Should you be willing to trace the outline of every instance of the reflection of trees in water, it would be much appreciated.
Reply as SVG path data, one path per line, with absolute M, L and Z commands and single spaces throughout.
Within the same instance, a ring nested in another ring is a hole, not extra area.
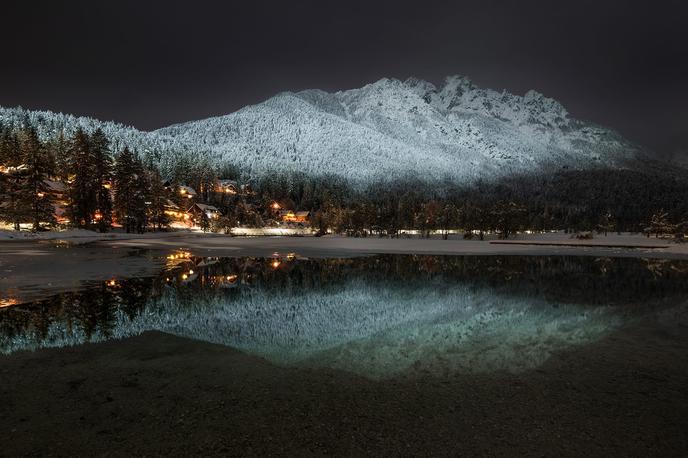
M 333 294 L 354 280 L 368 286 L 392 288 L 402 291 L 431 286 L 439 291 L 460 283 L 475 288 L 487 288 L 501 294 L 524 297 L 537 297 L 553 302 L 587 304 L 636 304 L 685 295 L 688 291 L 688 261 L 622 258 L 563 257 L 473 256 L 385 255 L 356 258 L 302 259 L 292 255 L 269 258 L 199 258 L 186 255 L 175 260 L 156 278 L 125 279 L 96 285 L 85 291 L 60 294 L 34 303 L 0 309 L 0 340 L 28 332 L 39 340 L 46 338 L 51 324 L 59 322 L 69 331 L 79 329 L 88 339 L 96 333 L 106 336 L 111 333 L 119 311 L 131 319 L 169 288 L 176 290 L 175 298 L 182 303 L 196 303 L 205 298 L 215 300 L 220 297 L 232 302 L 246 288 L 259 289 L 265 293 L 290 297 L 306 295 L 311 291 Z
M 83 291 L 63 293 L 33 303 L 16 306 L 0 312 L 0 340 L 28 333 L 38 340 L 42 340 L 48 337 L 48 333 L 51 325 L 58 322 L 69 332 L 77 329 L 84 334 L 88 341 L 95 333 L 110 335 L 115 322 L 116 312 L 120 311 L 133 319 L 146 305 L 155 290 L 155 282 L 148 278 L 118 281 L 115 286 L 106 282 Z

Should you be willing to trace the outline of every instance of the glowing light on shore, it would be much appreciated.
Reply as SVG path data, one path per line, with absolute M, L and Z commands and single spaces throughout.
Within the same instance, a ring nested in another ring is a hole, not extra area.
M 18 304 L 19 302 L 17 299 L 13 298 L 0 298 L 0 308 L 13 306 L 14 305 Z
M 190 258 L 191 254 L 190 252 L 186 252 L 182 251 L 183 252 L 175 253 L 171 254 L 166 257 L 169 260 L 173 260 L 186 259 Z

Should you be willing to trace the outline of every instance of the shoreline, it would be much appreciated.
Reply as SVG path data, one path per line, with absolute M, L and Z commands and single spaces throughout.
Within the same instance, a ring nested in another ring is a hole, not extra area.
M 686 334 L 675 334 L 673 345 L 660 345 L 661 338 L 650 326 L 617 331 L 595 343 L 553 354 L 541 367 L 522 373 L 448 374 L 440 376 L 416 374 L 377 381 L 334 369 L 282 367 L 232 348 L 151 331 L 122 340 L 0 356 L 0 372 L 5 382 L 0 390 L 0 417 L 10 438 L 2 452 L 10 455 L 45 454 L 67 456 L 114 454 L 130 455 L 283 456 L 347 455 L 448 456 L 448 450 L 469 455 L 580 455 L 599 456 L 648 454 L 682 457 L 688 449 L 685 433 L 688 427 L 688 373 L 683 352 Z
M 625 257 L 655 259 L 688 260 L 688 244 L 668 244 L 664 240 L 635 235 L 611 235 L 593 243 L 589 241 L 574 241 L 562 233 L 534 235 L 508 241 L 486 240 L 395 238 L 356 238 L 336 236 L 312 237 L 236 237 L 214 234 L 169 232 L 147 234 L 125 238 L 90 240 L 41 240 L 0 242 L 0 301 L 0 306 L 9 298 L 26 302 L 67 291 L 83 289 L 86 283 L 106 281 L 115 278 L 130 278 L 156 275 L 164 266 L 166 256 L 179 251 L 185 251 L 199 257 L 271 257 L 292 254 L 314 258 L 340 258 L 389 254 L 429 256 L 578 256 L 620 258 Z

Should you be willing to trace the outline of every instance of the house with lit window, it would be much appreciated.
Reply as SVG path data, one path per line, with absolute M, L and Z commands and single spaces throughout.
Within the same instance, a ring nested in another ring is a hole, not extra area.
M 186 212 L 197 222 L 200 221 L 204 215 L 209 219 L 217 219 L 221 214 L 218 208 L 211 205 L 196 203 Z
M 284 210 L 280 212 L 280 220 L 285 223 L 293 223 L 306 224 L 309 222 L 310 212 L 308 211 L 300 211 Z
M 181 196 L 185 198 L 192 199 L 196 197 L 197 196 L 197 192 L 191 187 L 189 186 L 181 185 L 178 187 L 180 191 L 178 191 Z
M 239 193 L 240 188 L 236 181 L 223 179 L 218 181 L 215 190 L 217 192 L 234 195 Z

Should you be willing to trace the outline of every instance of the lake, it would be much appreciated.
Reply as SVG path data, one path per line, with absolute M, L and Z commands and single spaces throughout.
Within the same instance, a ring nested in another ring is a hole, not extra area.
M 0 298 L 7 307 L 0 308 L 0 353 L 45 347 L 58 347 L 128 337 L 151 329 L 233 347 L 281 366 L 342 369 L 372 379 L 422 375 L 443 376 L 462 373 L 521 372 L 538 368 L 557 352 L 592 344 L 622 328 L 649 321 L 668 324 L 685 315 L 683 303 L 688 295 L 688 260 L 560 256 L 467 256 L 381 255 L 345 258 L 307 258 L 295 253 L 277 253 L 269 257 L 199 257 L 181 249 L 163 254 L 137 251 L 134 256 L 158 256 L 164 265 L 156 275 L 134 278 L 113 278 L 100 282 L 86 282 L 77 290 L 61 293 L 37 301 L 19 304 L 7 293 Z

